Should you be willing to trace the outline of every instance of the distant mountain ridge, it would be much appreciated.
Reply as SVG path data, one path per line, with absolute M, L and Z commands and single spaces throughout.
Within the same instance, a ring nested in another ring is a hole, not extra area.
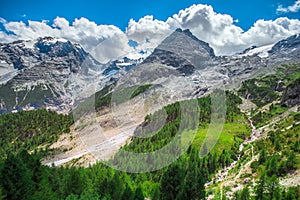
M 69 112 L 76 105 L 76 101 L 80 101 L 90 94 L 83 95 L 85 89 L 95 87 L 95 91 L 120 79 L 137 66 L 144 73 L 139 73 L 139 77 L 133 80 L 130 84 L 138 84 L 140 79 L 151 83 L 164 85 L 173 89 L 174 94 L 182 98 L 191 98 L 200 96 L 206 93 L 209 89 L 230 83 L 234 80 L 245 80 L 255 73 L 286 62 L 293 63 L 300 62 L 300 38 L 298 34 L 281 41 L 272 46 L 256 48 L 252 47 L 240 54 L 229 56 L 216 56 L 209 44 L 198 39 L 188 30 L 177 29 L 169 36 L 145 59 L 132 60 L 126 57 L 106 64 L 100 63 L 96 60 L 78 44 L 62 39 L 46 37 L 31 41 L 18 41 L 6 44 L 0 44 L 0 100 L 0 113 L 10 112 L 14 110 L 46 108 L 60 112 Z M 132 78 L 136 77 L 133 70 Z
M 0 113 L 4 113 L 13 111 L 45 108 L 59 112 L 70 112 L 77 102 L 92 94 L 83 94 L 86 88 L 95 88 L 94 90 L 100 89 L 106 85 L 113 82 L 132 68 L 142 61 L 142 59 L 134 60 L 125 57 L 121 59 L 104 64 L 100 63 L 95 59 L 78 44 L 64 39 L 60 39 L 52 37 L 45 37 L 30 41 L 25 41 L 21 40 L 5 44 L 0 44 L 0 85 Z

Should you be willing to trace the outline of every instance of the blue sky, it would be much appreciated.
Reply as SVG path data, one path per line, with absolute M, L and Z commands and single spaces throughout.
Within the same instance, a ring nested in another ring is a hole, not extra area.
M 115 25 L 123 30 L 127 27 L 128 21 L 132 18 L 136 20 L 147 15 L 153 15 L 155 19 L 164 20 L 176 13 L 180 10 L 188 7 L 194 4 L 211 4 L 216 12 L 231 15 L 234 19 L 238 19 L 240 21 L 236 24 L 245 30 L 247 30 L 259 19 L 269 20 L 284 16 L 291 18 L 300 19 L 299 11 L 295 13 L 291 12 L 277 14 L 276 10 L 279 5 L 285 7 L 294 4 L 295 0 L 253 0 L 249 1 L 235 0 L 155 0 L 149 0 L 145 1 L 137 0 L 110 0 L 108 1 L 98 0 L 93 1 L 89 0 L 75 0 L 71 1 L 59 0 L 54 0 L 50 1 L 46 0 L 1 0 L 0 12 L 0 16 L 8 21 L 19 21 L 36 20 L 36 21 L 47 20 L 51 22 L 58 16 L 63 17 L 72 22 L 76 18 L 84 17 L 99 24 L 110 24 Z

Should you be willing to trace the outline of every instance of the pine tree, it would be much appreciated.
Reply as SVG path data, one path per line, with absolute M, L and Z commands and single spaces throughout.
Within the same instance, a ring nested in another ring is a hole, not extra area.
M 287 159 L 286 166 L 288 171 L 290 170 L 294 170 L 296 165 L 296 154 L 292 151 L 290 151 L 288 156 Z
M 120 177 L 119 173 L 115 173 L 111 182 L 111 186 L 113 190 L 112 193 L 112 195 L 113 199 L 118 200 L 122 198 L 122 194 L 125 188 L 125 187 Z
M 36 190 L 32 198 L 34 200 L 41 200 L 39 199 L 48 200 L 54 200 L 59 199 L 57 194 L 52 190 L 52 186 L 49 184 L 48 180 L 44 178 L 40 181 L 38 186 L 38 190 Z
M 183 172 L 182 170 L 177 163 L 173 163 L 163 175 L 161 179 L 161 190 L 160 188 L 161 194 L 161 199 L 166 200 L 174 200 L 178 194 L 181 188 L 181 184 L 183 177 Z
M 31 178 L 31 174 L 29 170 L 25 167 L 23 163 L 19 158 L 12 154 L 9 154 L 7 158 L 4 163 L 3 167 L 1 171 L 0 180 L 0 184 L 6 192 L 6 198 L 8 199 L 15 200 L 26 199 L 30 199 L 33 194 L 34 188 L 34 183 Z
M 134 196 L 134 200 L 144 200 L 144 196 L 142 191 L 140 187 L 138 187 L 135 192 Z
M 278 172 L 278 166 L 276 156 L 272 156 L 271 160 L 269 160 L 268 165 L 268 175 L 270 176 L 274 174 L 277 174 Z
M 250 194 L 248 186 L 245 186 L 242 191 L 241 193 L 240 200 L 250 200 Z
M 135 195 L 132 191 L 130 187 L 128 186 L 127 186 L 124 191 L 122 196 L 122 200 L 133 200 Z
M 205 197 L 205 190 L 204 183 L 205 185 L 205 180 L 201 173 L 200 172 L 199 168 L 189 168 L 185 177 L 184 185 L 183 185 L 180 193 L 181 197 L 180 199 L 188 199 L 192 200 L 197 199 L 204 199 Z
M 256 199 L 259 200 L 264 200 L 266 184 L 266 175 L 264 171 L 260 178 L 255 188 Z
M 269 139 L 271 140 L 272 144 L 274 144 L 276 135 L 274 131 L 272 131 L 274 130 L 270 131 L 268 135 L 269 135 Z
M 267 160 L 267 156 L 265 147 L 264 146 L 260 152 L 259 163 L 262 164 Z
M 284 200 L 298 200 L 300 197 L 299 190 L 299 186 L 297 187 L 291 187 L 287 189 L 289 190 L 285 193 L 284 197 Z
M 156 200 L 154 199 L 159 199 L 160 195 L 160 191 L 158 187 L 156 187 L 152 195 L 151 194 L 151 199 Z
M 275 142 L 274 146 L 275 144 L 275 149 L 276 151 L 280 151 L 281 150 L 281 146 L 280 142 L 278 138 L 275 139 Z
M 0 200 L 4 200 L 6 196 L 4 193 L 3 189 L 0 184 Z
M 279 200 L 281 199 L 280 192 L 281 194 L 279 182 L 275 175 L 271 176 L 273 177 L 267 178 L 266 182 L 266 186 L 267 194 L 269 195 L 269 199 L 274 200 L 272 199 Z

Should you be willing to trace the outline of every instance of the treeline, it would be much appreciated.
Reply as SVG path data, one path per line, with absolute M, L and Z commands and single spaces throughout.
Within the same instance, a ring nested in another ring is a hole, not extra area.
M 151 115 L 146 116 L 143 124 L 136 130 L 135 135 L 130 143 L 122 148 L 114 157 L 112 164 L 116 159 L 118 165 L 127 166 L 132 169 L 138 170 L 139 167 L 143 168 L 144 166 L 140 166 L 140 162 L 136 162 L 135 160 L 129 160 L 125 153 L 122 152 L 125 151 L 140 153 L 153 152 L 162 148 L 165 147 L 172 142 L 178 142 L 176 143 L 172 143 L 172 147 L 168 148 L 164 148 L 164 152 L 161 154 L 149 154 L 147 159 L 143 160 L 144 165 L 148 162 L 157 162 L 157 164 L 162 161 L 166 161 L 173 158 L 170 155 L 177 157 L 182 154 L 181 148 L 187 145 L 182 142 L 187 134 L 190 137 L 195 136 L 199 127 L 208 125 L 211 119 L 211 98 L 209 96 L 198 99 L 196 103 L 195 100 L 190 100 L 181 102 L 177 102 L 167 106 L 155 112 Z M 229 92 L 226 92 L 226 102 L 227 108 L 226 121 L 232 122 L 241 113 L 237 107 L 237 104 L 241 103 L 241 99 L 235 95 Z M 193 110 L 196 110 L 198 106 L 198 115 L 194 115 Z M 191 131 L 191 134 L 186 132 Z M 224 154 L 228 154 L 225 151 Z M 192 123 L 197 123 L 196 125 Z M 222 158 L 226 156 L 223 155 Z
M 55 142 L 58 138 L 61 133 L 66 133 L 70 132 L 70 127 L 73 122 L 72 116 L 59 114 L 53 111 L 49 111 L 42 109 L 41 110 L 25 111 L 21 111 L 16 113 L 12 113 L 0 115 L 0 151 L 1 155 L 5 156 L 8 152 L 16 152 L 20 149 L 23 148 L 27 150 L 33 150 L 40 145 L 51 144 Z
M 152 84 L 148 84 L 123 88 L 115 88 L 115 91 L 112 92 L 113 88 L 115 85 L 113 84 L 108 86 L 107 86 L 100 91 L 95 93 L 95 110 L 99 111 L 100 110 L 106 107 L 110 107 L 112 102 L 113 103 L 119 104 L 123 102 L 131 99 L 143 93 L 149 89 L 154 86 Z
M 153 199 L 203 199 L 205 196 L 204 184 L 211 180 L 212 176 L 216 173 L 218 169 L 228 166 L 238 157 L 239 150 L 239 146 L 242 140 L 237 137 L 234 138 L 233 144 L 226 149 L 220 150 L 220 153 L 214 152 L 208 152 L 207 156 L 200 158 L 199 155 L 200 146 L 191 145 L 185 153 L 182 152 L 176 148 L 176 144 L 180 150 L 183 141 L 179 140 L 179 143 L 174 143 L 172 148 L 162 154 L 154 153 L 167 145 L 179 136 L 181 137 L 185 133 L 180 133 L 179 127 L 182 120 L 182 112 L 187 113 L 181 108 L 183 102 L 178 102 L 167 106 L 162 109 L 157 111 L 151 115 L 146 116 L 143 124 L 137 130 L 131 142 L 123 148 L 109 161 L 111 165 L 120 166 L 124 169 L 137 171 L 147 168 L 149 162 L 149 170 L 151 170 L 150 165 L 154 165 L 159 166 L 160 162 L 166 162 L 171 156 L 180 158 L 168 167 L 150 173 L 138 174 L 132 174 L 131 178 L 144 181 L 151 180 L 155 183 L 159 183 L 160 186 L 157 190 L 156 184 L 149 184 L 148 189 L 147 196 L 153 197 Z M 209 124 L 211 117 L 211 100 L 209 96 L 197 100 L 199 110 L 196 129 L 192 131 L 195 135 L 198 129 Z M 237 106 L 242 100 L 232 93 L 226 91 L 226 103 L 227 109 L 226 122 L 238 121 L 241 114 Z M 130 159 L 124 151 L 138 153 L 144 153 L 153 152 L 146 157 L 140 163 Z M 184 108 L 195 109 L 195 104 L 187 101 Z M 194 116 L 187 114 L 187 121 L 194 121 L 188 118 Z M 186 126 L 189 128 L 195 126 Z M 207 150 L 204 145 L 204 151 Z M 180 157 L 180 153 L 183 153 Z

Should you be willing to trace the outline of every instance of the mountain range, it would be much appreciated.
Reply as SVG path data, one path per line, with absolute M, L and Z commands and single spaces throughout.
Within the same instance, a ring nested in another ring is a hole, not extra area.
M 257 73 L 272 73 L 274 67 L 278 66 L 282 63 L 297 63 L 300 59 L 300 39 L 299 34 L 290 37 L 275 44 L 262 47 L 252 47 L 239 54 L 228 56 L 216 56 L 209 44 L 196 38 L 189 30 L 177 29 L 161 43 L 158 47 L 154 49 L 151 55 L 144 59 L 142 58 L 133 60 L 126 57 L 104 64 L 97 61 L 78 44 L 62 39 L 46 37 L 31 41 L 18 41 L 6 44 L 0 44 L 0 113 L 14 112 L 18 110 L 25 110 L 45 108 L 59 112 L 68 113 L 81 101 L 104 87 L 117 81 L 121 84 L 126 82 L 130 85 L 140 85 L 145 83 L 158 84 L 166 88 L 178 99 L 182 99 L 198 97 L 206 93 L 211 89 L 216 87 L 237 84 L 242 80 L 249 78 Z M 85 91 L 93 87 L 93 91 Z

